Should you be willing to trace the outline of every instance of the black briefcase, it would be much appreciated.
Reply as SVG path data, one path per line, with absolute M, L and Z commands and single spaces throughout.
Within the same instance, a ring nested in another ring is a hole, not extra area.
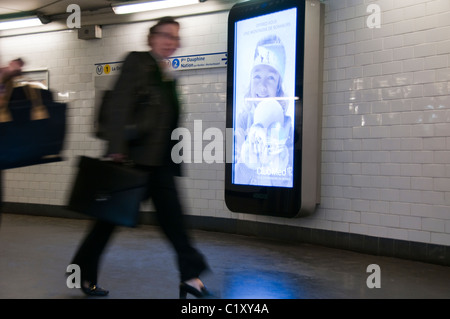
M 69 199 L 68 206 L 69 209 L 92 217 L 118 225 L 131 227 L 135 227 L 139 220 L 140 204 L 145 195 L 148 178 L 148 173 L 133 167 L 122 164 L 104 160 L 81 156 L 79 160 L 78 170 Z
M 32 87 L 29 85 L 13 88 L 11 83 L 7 83 L 5 93 L 0 101 L 0 169 L 7 169 L 25 166 L 41 164 L 63 160 L 61 155 L 66 131 L 66 111 L 67 105 L 64 103 L 54 102 L 51 91 Z

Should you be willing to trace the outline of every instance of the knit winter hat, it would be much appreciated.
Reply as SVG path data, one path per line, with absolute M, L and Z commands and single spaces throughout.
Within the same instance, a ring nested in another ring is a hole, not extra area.
M 255 50 L 254 60 L 253 63 L 253 67 L 260 65 L 267 65 L 272 67 L 277 70 L 281 77 L 284 78 L 286 56 L 284 47 L 279 38 L 274 35 L 266 37 L 259 41 Z

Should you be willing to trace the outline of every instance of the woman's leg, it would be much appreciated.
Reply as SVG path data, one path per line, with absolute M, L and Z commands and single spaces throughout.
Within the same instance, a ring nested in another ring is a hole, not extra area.
M 174 176 L 170 168 L 166 167 L 159 167 L 151 174 L 150 191 L 153 202 L 157 212 L 157 219 L 163 231 L 173 246 L 177 254 L 178 260 L 178 265 L 182 282 L 193 278 L 197 278 L 203 272 L 209 268 L 203 256 L 198 250 L 194 248 L 188 235 L 184 222 L 183 212 L 176 187 Z
M 72 263 L 80 266 L 82 280 L 93 284 L 97 284 L 97 278 L 100 260 L 106 246 L 115 228 L 115 225 L 104 221 L 96 221 L 91 230 L 87 235 L 82 243 L 73 259 Z

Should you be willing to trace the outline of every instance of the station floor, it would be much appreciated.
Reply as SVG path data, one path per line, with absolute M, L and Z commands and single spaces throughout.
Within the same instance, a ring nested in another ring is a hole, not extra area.
M 445 299 L 450 298 L 450 267 L 387 257 L 376 256 L 306 244 L 290 243 L 237 235 L 195 230 L 190 230 L 195 244 L 206 256 L 212 271 L 201 278 L 209 289 L 220 299 Z M 34 216 L 15 214 L 3 214 L 0 227 L 0 299 L 77 299 L 86 298 L 78 288 L 67 288 L 65 277 L 68 264 L 91 222 L 87 220 Z M 178 299 L 178 275 L 173 252 L 157 226 L 143 225 L 133 229 L 120 228 L 109 245 L 102 262 L 99 284 L 111 292 L 105 299 Z M 379 271 L 368 271 L 368 266 L 374 264 L 379 265 Z M 379 282 L 380 288 L 372 287 Z

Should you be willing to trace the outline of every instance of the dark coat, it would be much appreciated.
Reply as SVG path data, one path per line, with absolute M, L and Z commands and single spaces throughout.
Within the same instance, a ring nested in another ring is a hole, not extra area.
M 119 153 L 127 155 L 129 159 L 140 165 L 153 166 L 160 166 L 172 161 L 170 157 L 171 148 L 176 143 L 171 140 L 171 133 L 177 127 L 179 112 L 179 104 L 174 80 L 164 80 L 162 72 L 153 56 L 148 52 L 131 52 L 124 61 L 120 75 L 111 94 L 111 104 L 108 110 L 106 125 L 106 131 L 108 143 L 108 154 Z

